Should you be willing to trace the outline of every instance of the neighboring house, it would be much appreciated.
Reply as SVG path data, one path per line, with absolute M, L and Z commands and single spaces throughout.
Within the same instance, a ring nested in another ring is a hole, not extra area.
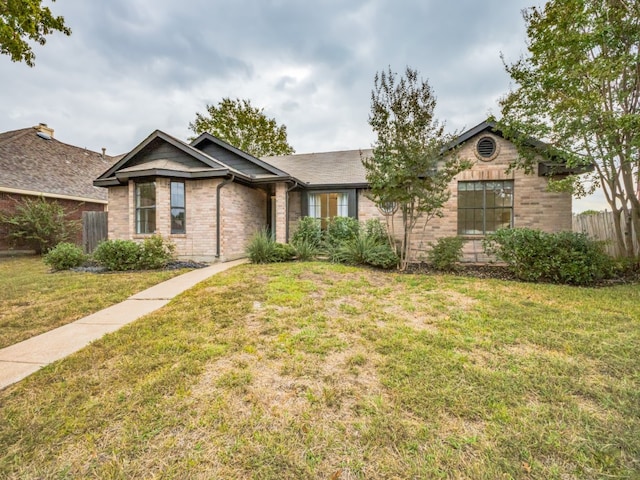
M 361 220 L 395 218 L 393 208 L 378 208 L 366 195 L 368 184 L 360 156 L 371 155 L 371 150 L 363 150 L 255 158 L 206 133 L 187 144 L 157 130 L 94 181 L 94 185 L 109 188 L 109 239 L 142 239 L 156 232 L 174 241 L 179 256 L 207 260 L 227 260 L 244 256 L 246 243 L 257 230 L 267 227 L 273 231 L 278 242 L 287 242 L 301 216 L 326 217 L 349 216 Z M 541 162 L 537 172 L 526 174 L 521 170 L 507 171 L 508 166 L 518 156 L 514 145 L 504 139 L 491 123 L 483 122 L 460 136 L 452 147 L 459 147 L 458 154 L 475 162 L 472 168 L 459 174 L 450 184 L 451 197 L 444 207 L 444 218 L 434 218 L 426 227 L 420 225 L 415 229 L 413 260 L 420 260 L 431 243 L 442 237 L 459 235 L 466 239 L 465 260 L 484 261 L 481 244 L 483 236 L 501 227 L 529 227 L 551 232 L 571 229 L 571 194 L 547 192 L 549 165 Z
M 80 220 L 84 211 L 105 211 L 107 206 L 107 190 L 93 186 L 93 180 L 116 160 L 105 155 L 63 143 L 54 138 L 54 130 L 43 123 L 34 127 L 0 133 L 0 211 L 7 213 L 14 213 L 17 202 L 22 199 L 43 197 L 48 200 L 59 202 L 69 213 L 69 219 Z M 6 231 L 0 225 L 0 250 L 5 250 L 9 248 Z M 76 241 L 81 242 L 81 231 Z

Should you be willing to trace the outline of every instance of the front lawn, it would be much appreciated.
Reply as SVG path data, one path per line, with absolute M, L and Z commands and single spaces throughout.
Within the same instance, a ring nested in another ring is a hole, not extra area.
M 51 273 L 40 257 L 0 258 L 0 349 L 73 321 L 122 301 L 136 293 L 186 271 L 152 271 L 104 274 L 80 273 L 70 271 Z
M 554 479 L 639 478 L 640 472 L 640 289 L 637 285 L 595 289 L 440 276 L 405 275 L 319 263 L 292 263 L 261 266 L 245 265 L 217 275 L 173 300 L 164 308 L 98 341 L 0 393 L 0 477 L 14 479 L 57 478 L 156 478 L 352 479 L 389 478 Z

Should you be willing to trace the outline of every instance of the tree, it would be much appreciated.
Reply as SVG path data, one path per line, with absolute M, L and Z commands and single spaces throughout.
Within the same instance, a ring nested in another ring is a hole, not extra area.
M 258 158 L 270 155 L 287 155 L 296 152 L 288 143 L 287 138 L 286 126 L 282 125 L 278 126 L 275 119 L 267 117 L 262 110 L 252 106 L 250 100 L 223 98 L 217 106 L 207 105 L 207 114 L 196 113 L 196 120 L 189 124 L 189 128 L 198 135 L 204 132 L 208 132 L 228 143 Z
M 25 197 L 16 201 L 15 212 L 11 213 L 0 212 L 0 225 L 4 226 L 8 232 L 8 239 L 17 244 L 25 244 L 34 248 L 37 254 L 46 253 L 59 243 L 67 241 L 73 237 L 79 229 L 81 222 L 67 219 L 76 211 L 65 211 L 64 207 L 56 201 L 49 201 L 42 197 L 33 198 Z
M 376 73 L 371 98 L 371 111 L 369 122 L 377 136 L 371 157 L 362 159 L 370 189 L 369 196 L 377 204 L 383 207 L 393 205 L 401 215 L 403 232 L 398 250 L 401 269 L 405 269 L 410 257 L 412 233 L 419 219 L 424 219 L 424 227 L 435 216 L 441 217 L 443 206 L 450 196 L 448 185 L 456 174 L 470 166 L 468 162 L 460 160 L 454 151 L 443 154 L 455 135 L 444 134 L 444 124 L 440 124 L 434 117 L 436 99 L 428 82 L 418 78 L 418 72 L 407 67 L 404 76 L 397 81 L 397 74 L 391 71 Z
M 592 175 L 570 178 L 555 186 L 573 187 L 574 193 L 582 194 L 601 189 L 614 214 L 616 237 L 620 249 L 629 257 L 637 257 L 640 253 L 633 245 L 632 230 L 640 235 L 640 133 L 640 2 L 633 0 L 551 0 L 542 8 L 531 8 L 523 12 L 528 38 L 528 55 L 505 67 L 517 86 L 501 100 L 502 117 L 500 127 L 517 145 L 522 156 L 519 166 L 532 166 L 533 152 L 527 146 L 525 135 L 545 140 L 550 148 L 535 152 L 551 159 L 563 157 L 569 166 L 594 166 Z
M 42 7 L 42 0 L 0 0 L 0 53 L 10 56 L 12 61 L 17 62 L 23 61 L 30 67 L 34 66 L 35 55 L 27 40 L 31 40 L 41 45 L 46 43 L 45 35 L 50 35 L 55 31 L 59 31 L 68 36 L 71 34 L 71 29 L 66 26 L 62 16 L 54 16 L 48 7 Z

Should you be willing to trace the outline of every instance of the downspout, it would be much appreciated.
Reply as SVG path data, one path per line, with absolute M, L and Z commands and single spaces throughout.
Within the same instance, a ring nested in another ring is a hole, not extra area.
M 220 202 L 221 196 L 221 189 L 226 185 L 233 182 L 235 178 L 235 174 L 231 174 L 231 178 L 225 180 L 219 184 L 216 188 L 216 253 L 215 257 L 220 259 L 220 254 L 221 224 L 220 226 L 221 210 Z
M 285 242 L 288 243 L 289 239 L 289 192 L 298 187 L 298 182 L 294 180 L 294 185 L 290 188 L 285 191 Z

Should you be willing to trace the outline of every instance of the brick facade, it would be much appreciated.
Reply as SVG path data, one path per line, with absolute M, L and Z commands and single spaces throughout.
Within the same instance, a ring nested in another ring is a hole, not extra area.
M 267 204 L 267 194 L 264 190 L 250 188 L 233 182 L 223 185 L 220 190 L 221 205 L 220 214 L 221 221 L 220 236 L 220 259 L 216 258 L 217 249 L 216 206 L 217 187 L 223 182 L 219 179 L 185 180 L 185 192 L 186 234 L 171 234 L 170 197 L 170 178 L 157 178 L 155 182 L 156 186 L 156 232 L 175 243 L 177 253 L 180 258 L 206 261 L 229 260 L 244 256 L 246 244 L 253 234 L 266 226 Z M 141 241 L 149 235 L 135 234 L 135 183 L 131 180 L 127 186 L 109 187 L 110 202 L 109 207 L 109 239 L 131 239 Z
M 102 203 L 85 202 L 66 199 L 60 199 L 44 197 L 47 201 L 58 203 L 67 212 L 66 219 L 80 221 L 80 227 L 75 237 L 70 240 L 80 246 L 82 245 L 82 212 L 87 211 L 102 211 L 106 210 L 106 205 Z M 40 197 L 35 196 L 3 192 L 0 192 L 0 212 L 8 215 L 15 213 L 17 203 L 24 199 L 29 198 L 34 200 Z M 0 226 L 0 250 L 7 250 L 13 248 L 20 249 L 29 248 L 29 246 L 21 244 L 15 245 L 11 245 L 7 238 L 7 231 L 4 227 Z
M 497 144 L 498 154 L 496 158 L 488 162 L 479 160 L 475 154 L 475 141 L 467 142 L 458 152 L 459 156 L 475 163 L 472 167 L 456 176 L 449 186 L 451 196 L 444 208 L 444 217 L 431 219 L 427 225 L 419 221 L 414 230 L 411 258 L 415 261 L 423 260 L 430 247 L 428 243 L 435 243 L 439 238 L 457 236 L 458 181 L 502 180 L 513 180 L 514 184 L 513 226 L 533 228 L 548 232 L 572 230 L 572 195 L 564 192 L 547 192 L 548 178 L 540 177 L 535 173 L 527 174 L 521 169 L 506 172 L 510 163 L 517 159 L 517 150 L 513 144 L 499 136 L 487 133 L 481 136 L 491 136 Z M 464 260 L 470 262 L 482 262 L 488 260 L 482 249 L 482 236 L 465 236 Z M 386 219 L 371 200 L 366 197 L 365 192 L 360 191 L 358 197 L 358 217 L 362 222 L 372 218 L 378 218 L 385 223 Z M 395 232 L 402 232 L 401 218 L 397 213 L 393 219 Z

